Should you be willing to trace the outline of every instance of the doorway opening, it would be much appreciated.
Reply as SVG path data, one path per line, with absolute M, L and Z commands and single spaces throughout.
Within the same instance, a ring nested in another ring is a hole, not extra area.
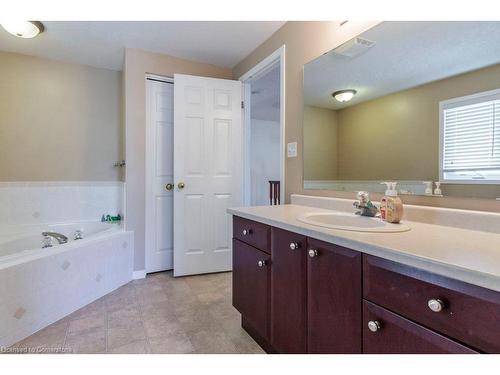
M 244 205 L 251 206 L 283 204 L 285 188 L 284 157 L 284 72 L 285 64 L 284 57 L 285 47 L 282 46 L 240 78 L 243 83 L 243 91 L 244 103 L 243 107 L 244 129 Z

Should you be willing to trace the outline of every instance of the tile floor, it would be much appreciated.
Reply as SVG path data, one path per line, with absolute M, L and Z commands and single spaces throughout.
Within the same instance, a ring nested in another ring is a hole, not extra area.
M 145 279 L 133 281 L 18 343 L 14 347 L 27 348 L 62 348 L 71 353 L 240 353 L 264 353 L 261 349 L 240 326 L 240 315 L 231 305 L 231 273 L 224 273 L 178 278 L 173 278 L 171 271 L 150 275 Z

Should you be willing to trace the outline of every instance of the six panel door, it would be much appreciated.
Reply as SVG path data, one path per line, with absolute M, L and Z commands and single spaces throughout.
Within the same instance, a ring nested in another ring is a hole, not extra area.
M 226 271 L 231 270 L 232 258 L 232 230 L 231 217 L 226 213 L 227 208 L 241 205 L 242 197 L 242 146 L 241 101 L 241 82 L 221 79 L 174 74 L 174 172 L 175 182 L 174 205 L 174 276 Z
M 147 111 L 146 142 L 149 152 L 146 153 L 146 171 L 145 227 L 146 273 L 157 272 L 172 269 L 173 265 L 173 144 L 173 83 L 154 81 L 147 79 Z
M 362 279 L 362 253 L 314 239 L 308 238 L 307 275 L 307 311 L 308 353 L 315 353 L 345 354 L 354 353 L 361 353 L 361 324 L 362 318 L 361 303 L 362 295 L 361 291 Z
M 271 345 L 280 353 L 306 353 L 306 305 L 307 293 L 305 281 L 306 277 L 306 237 L 302 235 L 275 228 L 271 229 L 272 246 L 271 257 L 272 261 L 271 284 Z

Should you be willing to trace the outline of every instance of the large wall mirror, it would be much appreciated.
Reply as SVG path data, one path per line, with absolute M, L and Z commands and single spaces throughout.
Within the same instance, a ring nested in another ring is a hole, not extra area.
M 383 22 L 304 66 L 304 188 L 349 191 L 367 190 L 373 192 L 384 192 L 382 181 L 398 181 L 398 191 L 403 194 L 429 195 L 426 181 L 440 182 L 441 195 L 486 198 L 500 198 L 500 22 Z M 437 189 L 434 182 L 431 193 Z

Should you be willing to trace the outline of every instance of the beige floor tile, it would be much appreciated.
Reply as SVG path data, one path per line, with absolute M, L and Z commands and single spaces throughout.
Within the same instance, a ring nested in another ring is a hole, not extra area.
M 102 314 L 104 313 L 106 309 L 106 305 L 104 297 L 103 297 L 87 305 L 73 313 L 67 317 L 71 320 L 74 320 L 83 318 L 88 317 L 92 315 L 97 315 Z
M 53 348 L 60 348 L 63 346 L 66 334 L 68 324 L 67 322 L 62 324 L 60 323 L 55 323 L 41 330 L 16 344 L 16 347 L 23 348 L 21 347 L 32 348 L 36 347 Z
M 97 329 L 104 329 L 106 326 L 106 315 L 107 314 L 103 313 L 98 315 L 91 315 L 89 316 L 69 321 L 68 333 L 89 331 Z
M 109 353 L 116 354 L 146 354 L 150 353 L 149 347 L 147 341 L 145 340 L 138 340 L 127 344 L 108 350 Z
M 183 332 L 183 328 L 177 318 L 151 317 L 153 318 L 145 318 L 143 322 L 147 337 L 153 338 L 160 337 L 164 337 L 169 336 L 176 333 Z
M 139 309 L 133 306 L 130 306 L 125 308 L 113 310 L 107 313 L 107 324 L 108 328 L 117 328 L 132 327 L 141 324 L 142 320 Z
M 118 347 L 126 345 L 138 340 L 146 340 L 146 333 L 142 324 L 142 322 L 140 325 L 124 327 L 109 328 L 107 331 L 107 345 L 108 349 L 112 349 Z
M 203 354 L 214 354 L 233 353 L 237 353 L 237 349 L 235 345 L 223 332 L 211 331 L 200 331 L 191 335 L 190 339 L 195 349 L 196 353 Z
M 186 333 L 176 333 L 166 337 L 152 338 L 148 339 L 151 349 L 152 353 L 177 354 L 185 354 L 194 352 L 195 348 L 193 346 Z
M 225 298 L 224 294 L 223 294 L 219 292 L 215 291 L 213 292 L 206 292 L 198 294 L 197 295 L 197 296 L 201 303 L 206 304 L 219 303 L 223 302 Z
M 77 332 L 69 333 L 66 339 L 65 347 L 71 350 L 73 353 L 78 354 L 83 353 L 87 354 L 98 353 L 104 353 L 106 350 L 106 333 L 105 329 L 99 328 L 97 329 L 91 330 L 83 332 Z

